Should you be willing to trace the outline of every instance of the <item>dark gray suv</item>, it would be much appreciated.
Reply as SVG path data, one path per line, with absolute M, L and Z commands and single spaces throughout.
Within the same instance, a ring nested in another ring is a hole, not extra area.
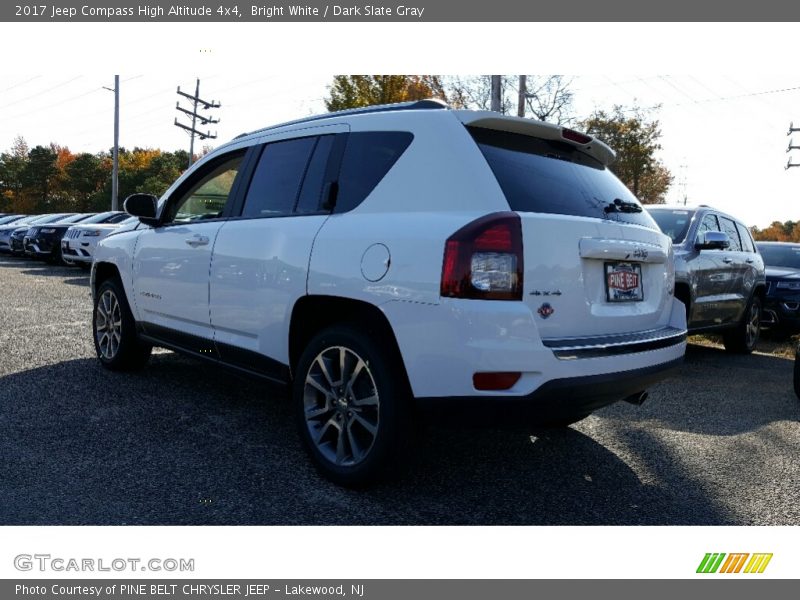
M 723 336 L 725 348 L 730 352 L 749 353 L 755 348 L 760 333 L 760 315 L 766 289 L 764 264 L 747 227 L 733 217 L 710 207 L 701 205 L 697 207 L 651 206 L 646 207 L 663 232 L 672 238 L 674 246 L 675 278 L 675 294 L 686 306 L 689 332 L 720 332 Z

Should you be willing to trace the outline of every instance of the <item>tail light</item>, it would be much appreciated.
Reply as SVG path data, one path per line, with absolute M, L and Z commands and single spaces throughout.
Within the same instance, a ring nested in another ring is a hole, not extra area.
M 484 216 L 466 225 L 451 236 L 446 242 L 440 292 L 443 297 L 500 300 L 521 300 L 523 283 L 523 249 L 520 217 L 514 212 L 501 212 Z

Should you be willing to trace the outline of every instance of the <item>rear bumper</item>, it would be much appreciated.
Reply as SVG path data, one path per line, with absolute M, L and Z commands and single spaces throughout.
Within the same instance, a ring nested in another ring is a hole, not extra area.
M 556 389 L 562 397 L 570 385 L 588 381 L 588 392 L 598 381 L 604 384 L 597 405 L 606 404 L 643 390 L 650 381 L 650 376 L 666 371 L 683 358 L 686 344 L 685 306 L 675 299 L 657 328 L 635 333 L 577 338 L 542 339 L 530 310 L 521 302 L 449 300 L 438 305 L 404 302 L 390 302 L 381 306 L 395 334 L 414 397 L 425 400 L 437 398 L 474 398 L 478 401 L 517 398 L 523 405 Z M 520 377 L 510 389 L 490 391 L 476 389 L 473 380 L 475 373 L 510 372 L 520 373 Z M 587 400 L 582 406 L 591 411 L 591 401 Z M 579 390 L 574 393 L 576 398 L 582 395 Z
M 650 386 L 666 378 L 682 364 L 683 356 L 666 363 L 622 372 L 549 380 L 531 394 L 523 396 L 479 396 L 416 398 L 417 408 L 427 416 L 436 420 L 463 424 L 536 425 L 581 418 L 598 409 L 646 390 Z

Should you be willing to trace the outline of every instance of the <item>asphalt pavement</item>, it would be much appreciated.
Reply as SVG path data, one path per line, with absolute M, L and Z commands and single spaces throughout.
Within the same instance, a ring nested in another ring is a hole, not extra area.
M 416 439 L 401 477 L 360 490 L 341 489 L 318 476 L 300 447 L 287 398 L 263 385 L 167 351 L 157 351 L 144 371 L 132 374 L 108 373 L 94 359 L 88 277 L 83 271 L 0 256 L 0 525 L 183 525 L 250 525 L 334 524 L 343 525 L 635 525 L 800 525 L 800 405 L 792 390 L 792 360 L 768 355 L 734 356 L 716 348 L 690 345 L 684 364 L 673 378 L 652 388 L 647 402 L 640 407 L 619 402 L 566 429 L 523 432 L 426 427 Z

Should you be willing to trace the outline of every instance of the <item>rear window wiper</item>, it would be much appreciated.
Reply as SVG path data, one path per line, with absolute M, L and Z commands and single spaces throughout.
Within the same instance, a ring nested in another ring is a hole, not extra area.
M 637 213 L 642 212 L 642 208 L 639 204 L 631 202 L 627 202 L 621 199 L 616 198 L 603 209 L 607 213 L 617 212 L 624 213 Z

